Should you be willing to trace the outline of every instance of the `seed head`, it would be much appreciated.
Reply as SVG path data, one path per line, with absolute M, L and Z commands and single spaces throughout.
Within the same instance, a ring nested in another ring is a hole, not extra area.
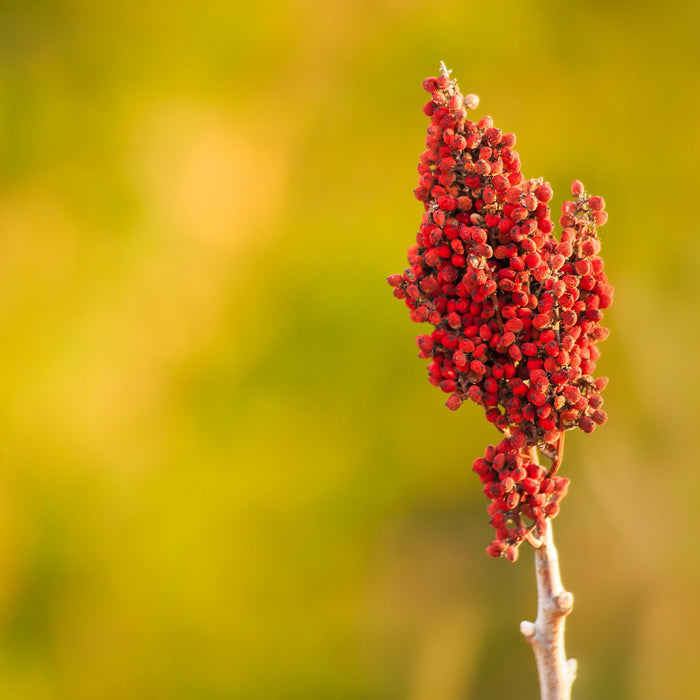
M 443 63 L 439 76 L 423 80 L 423 87 L 432 97 L 423 110 L 430 119 L 415 196 L 423 205 L 423 215 L 416 241 L 409 249 L 407 270 L 387 277 L 395 295 L 408 306 L 412 320 L 433 325 L 433 332 L 416 337 L 420 357 L 429 360 L 428 381 L 449 395 L 445 405 L 455 412 L 467 399 L 483 407 L 487 418 L 503 435 L 502 440 L 474 462 L 473 468 L 482 483 L 496 537 L 486 552 L 514 561 L 530 529 L 541 527 L 547 518 L 556 517 L 569 480 L 553 475 L 559 467 L 564 432 L 578 427 L 587 434 L 607 421 L 600 394 L 608 380 L 592 377 L 600 354 L 597 344 L 609 334 L 601 324 L 603 312 L 612 303 L 613 291 L 603 270 L 598 229 L 608 220 L 603 197 L 589 196 L 580 180 L 572 182 L 572 199 L 561 206 L 561 237 L 556 237 L 549 203 L 553 195 L 551 186 L 540 178 L 529 181 L 523 176 L 515 136 L 495 127 L 490 116 L 472 122 L 468 113 L 480 105 L 476 94 L 463 95 Z M 552 461 L 547 469 L 539 464 L 538 452 Z

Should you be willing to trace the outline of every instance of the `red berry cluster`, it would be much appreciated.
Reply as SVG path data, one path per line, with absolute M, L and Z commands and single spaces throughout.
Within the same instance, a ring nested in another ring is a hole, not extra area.
M 413 321 L 430 323 L 436 330 L 416 338 L 421 358 L 430 359 L 428 380 L 450 396 L 445 405 L 455 411 L 467 398 L 485 408 L 486 417 L 506 436 L 472 465 L 483 484 L 496 537 L 486 552 L 514 560 L 524 539 L 532 540 L 546 518 L 555 516 L 569 481 L 555 475 L 561 460 L 565 430 L 577 427 L 588 433 L 607 420 L 600 393 L 608 379 L 592 377 L 600 353 L 596 344 L 609 334 L 600 324 L 604 310 L 611 304 L 613 291 L 604 274 L 597 229 L 607 221 L 602 197 L 588 195 L 579 181 L 572 183 L 572 200 L 563 203 L 560 240 L 556 239 L 549 205 L 553 189 L 541 179 L 524 180 L 513 134 L 501 132 L 487 115 L 477 122 L 469 120 L 466 112 L 479 106 L 476 94 L 463 96 L 445 69 L 439 77 L 425 79 L 423 88 L 432 95 L 423 112 L 430 117 L 425 150 L 418 165 L 419 184 L 414 192 L 425 208 L 416 243 L 408 249 L 409 268 L 388 278 L 396 297 L 404 299 Z M 552 461 L 547 469 L 539 464 L 538 451 Z

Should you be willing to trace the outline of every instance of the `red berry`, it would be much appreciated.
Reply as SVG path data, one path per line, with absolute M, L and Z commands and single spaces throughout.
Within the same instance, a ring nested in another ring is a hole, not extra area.
M 446 405 L 450 410 L 455 411 L 462 405 L 462 401 L 461 397 L 457 393 L 453 393 L 447 400 Z
M 425 79 L 422 84 L 423 88 L 426 92 L 432 93 L 436 90 L 438 86 L 438 82 L 436 78 L 431 77 Z
M 535 194 L 538 200 L 545 203 L 551 200 L 553 195 L 552 189 L 549 183 L 544 183 L 535 189 Z
M 599 196 L 593 196 L 588 199 L 588 204 L 592 210 L 597 211 L 602 211 L 605 207 L 605 202 L 603 198 Z
M 498 558 L 502 555 L 506 548 L 505 543 L 496 540 L 491 543 L 486 549 L 486 553 L 494 558 Z

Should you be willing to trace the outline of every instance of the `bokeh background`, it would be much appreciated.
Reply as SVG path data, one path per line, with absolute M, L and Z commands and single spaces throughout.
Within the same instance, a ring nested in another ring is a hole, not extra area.
M 591 436 L 569 434 L 564 471 L 573 483 L 555 527 L 565 583 L 577 598 L 567 631 L 568 651 L 580 661 L 574 697 L 601 700 L 700 697 L 698 471 L 700 155 L 700 5 L 693 2 L 434 2 L 411 0 L 128 2 L 113 0 L 4 0 L 0 10 L 0 696 L 25 700 L 116 698 L 438 700 L 539 698 L 534 660 L 517 627 L 536 609 L 532 555 L 525 551 L 516 565 L 484 555 L 491 532 L 471 462 L 497 434 L 473 405 L 451 414 L 428 381 L 412 337 L 420 331 L 386 285 L 385 275 L 402 270 L 422 212 L 411 193 L 427 124 L 421 81 L 444 59 L 465 91 L 480 94 L 483 113 L 516 134 L 526 176 L 550 179 L 559 203 L 576 177 L 607 200 L 610 219 L 602 234 L 607 271 L 617 290 L 599 371 L 613 378 L 605 395 L 610 422 Z

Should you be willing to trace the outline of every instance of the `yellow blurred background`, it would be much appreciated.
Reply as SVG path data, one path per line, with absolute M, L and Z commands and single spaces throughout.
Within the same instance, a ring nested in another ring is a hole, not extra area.
M 526 177 L 545 176 L 561 203 L 575 177 L 606 198 L 611 222 L 601 231 L 606 267 L 617 292 L 599 370 L 612 378 L 605 399 L 610 422 L 591 436 L 570 434 L 563 472 L 573 483 L 555 528 L 565 584 L 577 597 L 567 632 L 568 652 L 580 662 L 573 697 L 604 700 L 700 697 L 698 514 L 699 324 L 700 5 L 692 2 L 430 2 L 418 0 L 146 3 L 78 0 L 4 0 L 0 10 L 0 697 L 25 700 L 116 698 L 445 700 L 539 698 L 534 660 L 517 627 L 537 609 L 531 551 L 515 565 L 483 554 L 491 535 L 480 485 L 469 468 L 496 434 L 474 405 L 451 414 L 428 381 L 412 337 L 420 331 L 386 285 L 385 275 L 402 270 L 422 212 L 412 195 L 426 125 L 421 82 L 443 59 L 503 130 L 516 132 Z

